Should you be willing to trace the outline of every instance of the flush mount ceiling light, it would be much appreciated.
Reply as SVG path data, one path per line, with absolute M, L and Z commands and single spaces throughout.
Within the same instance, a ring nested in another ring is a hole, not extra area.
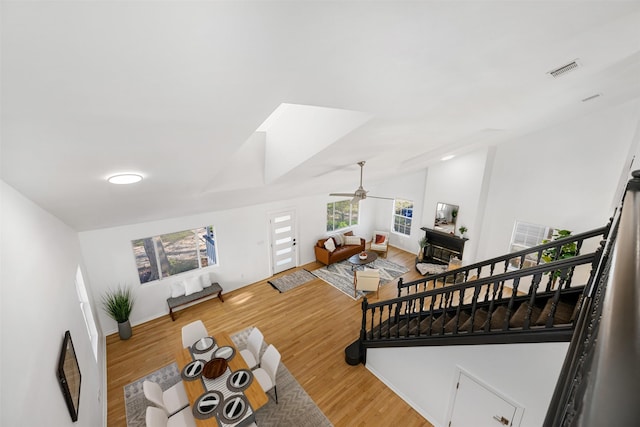
M 448 155 L 443 157 L 442 156 L 441 161 L 446 161 L 451 159 L 455 157 L 455 155 Z
M 130 173 L 126 173 L 124 174 L 119 174 L 111 176 L 107 179 L 109 183 L 120 185 L 126 184 L 130 184 L 137 183 L 143 179 L 142 175 Z

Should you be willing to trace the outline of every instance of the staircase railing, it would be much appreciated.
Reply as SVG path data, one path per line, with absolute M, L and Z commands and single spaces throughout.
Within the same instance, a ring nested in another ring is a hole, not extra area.
M 495 275 L 540 265 L 544 263 L 543 254 L 551 254 L 555 256 L 550 261 L 558 260 L 562 252 L 561 250 L 563 246 L 575 244 L 576 255 L 579 255 L 585 243 L 592 238 L 596 243 L 596 248 L 602 239 L 606 239 L 610 226 L 610 222 L 609 225 L 554 241 L 472 264 L 453 270 L 434 275 L 430 275 L 418 280 L 406 283 L 400 278 L 398 282 L 398 297 L 409 294 L 445 286 L 451 283 L 460 283 L 483 277 L 490 277 Z M 552 283 L 551 279 L 547 284 L 547 291 Z
M 595 286 L 589 289 L 584 300 L 584 306 L 576 323 L 576 330 L 571 342 L 543 426 L 626 426 L 637 425 L 640 418 L 640 406 L 637 401 L 640 394 L 640 371 L 638 364 L 640 355 L 640 171 L 635 171 L 627 187 L 619 216 L 619 220 L 608 241 L 596 277 Z
M 363 347 L 399 346 L 412 345 L 434 345 L 464 343 L 473 344 L 468 338 L 474 335 L 486 343 L 504 342 L 504 335 L 516 332 L 521 337 L 511 342 L 528 342 L 562 340 L 569 341 L 573 328 L 572 321 L 559 325 L 553 324 L 562 297 L 573 299 L 572 307 L 579 305 L 584 287 L 592 277 L 594 264 L 599 258 L 599 251 L 518 270 L 481 278 L 458 284 L 454 284 L 371 304 L 365 298 L 362 303 L 363 313 L 360 340 Z M 522 333 L 542 329 L 566 332 L 555 339 L 540 339 L 540 335 L 527 335 Z M 551 276 L 556 272 L 562 272 L 554 289 L 541 284 L 545 275 Z M 581 272 L 582 279 L 579 285 L 571 285 L 575 270 L 581 266 L 586 266 L 586 271 Z M 517 324 L 513 323 L 516 306 L 521 307 Z M 492 317 L 497 315 L 500 306 L 502 314 L 499 322 L 492 322 Z M 525 281 L 528 287 L 527 292 L 519 292 Z M 546 316 L 543 323 L 539 320 L 543 312 Z M 547 310 L 541 310 L 539 306 L 546 306 Z M 574 312 L 579 312 L 579 306 Z M 460 316 L 465 311 L 465 317 Z

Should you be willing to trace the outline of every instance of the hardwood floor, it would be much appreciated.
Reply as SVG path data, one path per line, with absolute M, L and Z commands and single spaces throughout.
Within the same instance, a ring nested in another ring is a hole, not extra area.
M 335 426 L 385 426 L 399 423 L 403 426 L 432 426 L 427 421 L 366 369 L 363 365 L 353 366 L 347 365 L 344 359 L 344 348 L 358 338 L 361 319 L 361 300 L 355 301 L 321 280 L 317 279 L 286 293 L 279 293 L 265 280 L 225 294 L 223 302 L 216 298 L 177 312 L 175 323 L 167 315 L 134 327 L 132 339 L 121 341 L 116 334 L 107 337 L 108 423 L 110 427 L 126 426 L 123 386 L 175 361 L 175 354 L 181 350 L 181 327 L 197 319 L 202 319 L 211 335 L 224 331 L 232 334 L 250 326 L 258 326 L 263 333 L 267 342 L 275 345 L 282 355 L 282 361 L 324 413 Z M 390 246 L 387 258 L 391 261 L 408 266 L 410 271 L 403 276 L 405 282 L 421 277 L 414 267 L 415 255 Z M 385 299 L 397 296 L 396 281 L 381 287 L 378 299 Z M 323 265 L 314 262 L 301 267 L 311 271 Z M 370 300 L 378 301 L 374 294 Z

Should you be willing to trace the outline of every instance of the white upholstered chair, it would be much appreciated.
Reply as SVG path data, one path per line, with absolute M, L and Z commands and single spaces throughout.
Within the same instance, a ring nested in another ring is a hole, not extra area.
M 375 231 L 370 246 L 370 250 L 381 253 L 382 253 L 386 259 L 386 255 L 387 256 L 389 236 L 389 232 L 383 231 Z
M 257 367 L 260 363 L 260 352 L 264 339 L 264 337 L 260 330 L 255 326 L 252 331 L 251 331 L 247 340 L 247 348 L 239 351 L 241 355 L 250 369 Z
M 166 414 L 162 409 L 150 406 L 146 409 L 146 416 L 145 421 L 147 427 L 196 427 L 195 421 L 190 408 L 188 407 L 182 410 L 173 416 L 168 418 Z
M 143 381 L 143 391 L 146 398 L 155 405 L 163 410 L 166 416 L 171 417 L 189 405 L 189 401 L 182 381 L 179 382 L 165 391 L 156 383 L 148 380 Z
M 254 370 L 253 372 L 254 376 L 258 381 L 265 393 L 273 389 L 275 394 L 276 405 L 278 402 L 276 384 L 276 375 L 281 358 L 281 355 L 273 345 L 269 345 L 262 357 L 261 362 L 261 367 Z
M 182 329 L 182 337 L 183 349 L 191 346 L 198 340 L 205 337 L 209 336 L 208 332 L 206 328 L 201 320 L 197 320 L 184 326 Z
M 366 268 L 363 270 L 358 270 L 355 272 L 356 276 L 356 283 L 354 291 L 354 297 L 356 297 L 356 290 L 367 291 L 376 291 L 376 298 L 378 295 L 380 280 L 380 275 L 379 270 Z

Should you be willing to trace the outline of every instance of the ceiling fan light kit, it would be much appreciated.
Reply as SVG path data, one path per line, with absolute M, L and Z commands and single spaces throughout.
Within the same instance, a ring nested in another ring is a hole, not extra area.
M 361 161 L 357 163 L 360 167 L 360 184 L 358 189 L 353 193 L 330 193 L 329 196 L 348 197 L 352 197 L 351 203 L 355 204 L 362 200 L 366 199 L 367 197 L 372 198 L 391 200 L 395 200 L 392 198 L 367 195 L 368 191 L 364 190 L 363 185 L 363 168 L 365 164 L 365 161 Z

